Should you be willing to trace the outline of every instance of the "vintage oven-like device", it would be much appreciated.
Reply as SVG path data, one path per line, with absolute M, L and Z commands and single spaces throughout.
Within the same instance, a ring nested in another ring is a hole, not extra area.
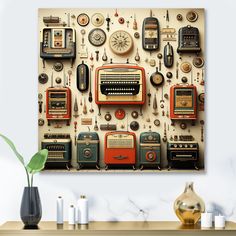
M 98 169 L 100 169 L 99 164 L 99 137 L 97 133 L 95 132 L 82 132 L 80 133 L 79 133 L 77 141 L 77 155 L 78 169 L 85 167 L 95 167 Z
M 75 30 L 71 28 L 67 27 L 62 27 L 64 28 L 44 28 L 42 31 L 42 38 L 40 44 L 40 56 L 43 60 L 48 59 L 71 59 L 72 63 L 76 56 L 76 47 Z
M 144 132 L 140 134 L 140 138 L 139 155 L 139 163 L 140 169 L 143 169 L 145 167 L 151 167 L 155 166 L 159 169 L 160 169 L 161 157 L 161 149 L 160 138 L 160 134 L 156 132 L 150 132 L 152 131 L 148 132 Z
M 197 119 L 197 91 L 196 86 L 192 85 L 173 85 L 170 89 L 170 118 L 174 120 L 175 119 L 180 119 L 193 120 Z
M 71 117 L 71 91 L 70 89 L 65 87 L 60 88 L 54 87 L 56 88 L 48 88 L 46 91 L 46 117 L 48 121 L 49 126 L 50 125 L 50 121 L 55 120 L 66 120 L 68 125 L 69 125 Z
M 179 29 L 178 38 L 178 45 L 177 52 L 180 53 L 198 53 L 201 51 L 200 42 L 199 30 L 198 28 L 188 25 L 185 27 L 183 27 Z
M 199 152 L 199 146 L 197 142 L 195 141 L 191 135 L 183 135 L 185 136 L 180 135 L 178 140 L 177 141 L 169 142 L 167 144 L 167 153 L 168 165 L 169 165 L 168 169 L 170 170 L 173 166 L 178 168 L 193 167 L 198 170 Z
M 135 133 L 122 131 L 118 131 L 116 132 L 109 132 L 105 134 L 104 159 L 104 161 L 106 165 L 106 170 L 109 166 L 116 165 L 116 166 L 123 165 L 131 165 L 135 170 L 136 156 L 136 137 Z
M 48 151 L 48 157 L 45 166 L 45 168 L 54 168 L 63 167 L 69 170 L 71 159 L 71 141 L 70 134 L 56 134 L 46 133 L 48 134 L 44 134 L 44 138 L 42 141 L 42 149 L 47 149 Z
M 98 105 L 107 104 L 129 104 L 133 105 L 137 104 L 141 105 L 145 103 L 146 91 L 146 84 L 145 73 L 144 68 L 136 65 L 126 64 L 109 64 L 96 69 L 96 102 Z

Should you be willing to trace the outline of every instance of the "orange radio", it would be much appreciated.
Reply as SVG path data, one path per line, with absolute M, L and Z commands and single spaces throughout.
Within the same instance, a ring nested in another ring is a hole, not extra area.
M 145 103 L 146 91 L 146 85 L 145 72 L 144 68 L 136 65 L 126 64 L 109 64 L 104 66 L 96 68 L 96 75 L 95 79 L 96 81 L 96 95 L 95 93 L 96 100 L 96 104 L 100 105 L 105 104 L 137 104 L 141 105 Z
M 71 117 L 71 90 L 68 88 L 62 87 L 64 88 L 48 88 L 46 91 L 46 117 L 50 126 L 50 120 L 66 120 L 68 125 L 70 121 Z
M 186 119 L 193 120 L 197 119 L 197 90 L 195 86 L 193 85 L 173 85 L 170 89 L 170 118 L 173 119 Z
M 105 138 L 104 160 L 107 169 L 109 165 L 132 165 L 133 169 L 135 169 L 136 155 L 136 137 L 134 133 L 130 132 L 120 131 L 116 131 L 118 132 L 110 132 L 106 133 Z

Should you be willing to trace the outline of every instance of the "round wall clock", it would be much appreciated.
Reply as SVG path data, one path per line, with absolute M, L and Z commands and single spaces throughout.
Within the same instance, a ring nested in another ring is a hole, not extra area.
M 132 36 L 127 32 L 123 30 L 119 30 L 115 32 L 110 36 L 109 43 L 111 50 L 116 54 L 120 55 L 128 53 L 133 47 L 133 43 Z
M 102 29 L 96 28 L 92 30 L 91 30 L 88 36 L 89 42 L 94 46 L 101 46 L 105 43 L 106 39 L 106 34 Z

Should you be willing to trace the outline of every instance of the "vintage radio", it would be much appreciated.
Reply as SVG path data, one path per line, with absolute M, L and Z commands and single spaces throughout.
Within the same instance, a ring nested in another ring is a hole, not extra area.
M 85 167 L 95 167 L 98 169 L 100 169 L 99 164 L 99 137 L 97 133 L 95 132 L 82 132 L 80 133 L 79 133 L 77 141 L 77 157 L 78 169 Z
M 175 142 L 168 142 L 167 145 L 167 153 L 168 165 L 169 165 L 168 169 L 170 169 L 174 166 L 178 168 L 195 167 L 193 168 L 198 169 L 199 153 L 199 146 L 197 142 L 191 141 L 183 142 L 185 141 L 177 141 Z
M 188 119 L 193 120 L 197 119 L 197 91 L 195 86 L 193 85 L 173 85 L 170 89 L 170 118 L 173 119 Z
M 161 157 L 161 149 L 160 138 L 160 134 L 156 132 L 144 132 L 140 134 L 140 138 L 139 157 L 139 163 L 140 169 L 143 169 L 145 167 L 155 167 L 155 166 L 159 169 L 160 169 Z
M 50 120 L 66 120 L 68 125 L 70 121 L 71 117 L 71 90 L 68 88 L 62 87 L 64 88 L 48 88 L 46 91 L 46 117 L 50 126 Z
M 48 157 L 45 166 L 45 168 L 54 168 L 63 167 L 69 169 L 71 160 L 71 141 L 70 134 L 55 134 L 57 133 L 51 134 L 48 133 L 44 135 L 44 139 L 42 141 L 42 149 L 47 149 L 48 151 Z
M 123 165 L 132 165 L 133 169 L 135 169 L 136 155 L 136 137 L 134 133 L 130 132 L 120 131 L 116 131 L 118 132 L 109 132 L 105 134 L 104 156 L 104 161 L 106 165 L 106 169 L 111 165 L 118 165 L 116 166 Z
M 56 59 L 60 58 L 65 59 L 69 59 L 74 60 L 76 56 L 76 49 L 75 30 L 73 29 L 68 27 L 64 27 L 62 28 L 44 28 L 42 31 L 42 37 L 40 45 L 40 57 L 43 59 Z
M 200 39 L 199 32 L 198 28 L 188 25 L 188 26 L 180 28 L 179 30 L 178 37 L 178 45 L 177 52 L 180 53 L 198 53 L 201 51 L 200 44 Z
M 146 96 L 146 84 L 145 73 L 144 68 L 135 65 L 127 64 L 110 64 L 97 68 L 96 71 L 96 102 L 98 105 L 107 104 L 144 104 Z
M 160 34 L 159 31 L 159 23 L 157 18 L 151 16 L 144 19 L 142 29 L 142 45 L 144 50 L 150 50 L 148 51 L 157 50 L 159 49 Z

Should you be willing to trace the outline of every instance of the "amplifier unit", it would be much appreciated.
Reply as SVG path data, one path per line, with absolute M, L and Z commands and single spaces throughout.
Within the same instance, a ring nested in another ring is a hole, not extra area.
M 45 168 L 51 168 L 64 167 L 68 169 L 69 170 L 71 159 L 71 139 L 69 134 L 52 134 L 46 133 L 48 134 L 45 134 L 41 144 L 42 148 L 43 149 L 47 149 L 48 151 L 48 157 L 45 166 Z
M 140 169 L 143 169 L 145 167 L 155 167 L 155 166 L 159 169 L 160 169 L 161 157 L 161 150 L 160 137 L 159 133 L 155 132 L 144 132 L 140 134 L 140 138 L 139 155 L 139 163 Z
M 109 165 L 132 165 L 133 169 L 135 169 L 136 155 L 136 137 L 134 133 L 130 132 L 116 131 L 118 132 L 109 132 L 105 134 L 104 159 L 104 161 L 106 165 L 106 169 L 107 169 Z
M 100 169 L 99 164 L 99 137 L 97 133 L 95 132 L 83 132 L 79 133 L 77 141 L 77 155 L 78 169 L 80 169 L 84 167 L 95 167 L 98 169 Z

